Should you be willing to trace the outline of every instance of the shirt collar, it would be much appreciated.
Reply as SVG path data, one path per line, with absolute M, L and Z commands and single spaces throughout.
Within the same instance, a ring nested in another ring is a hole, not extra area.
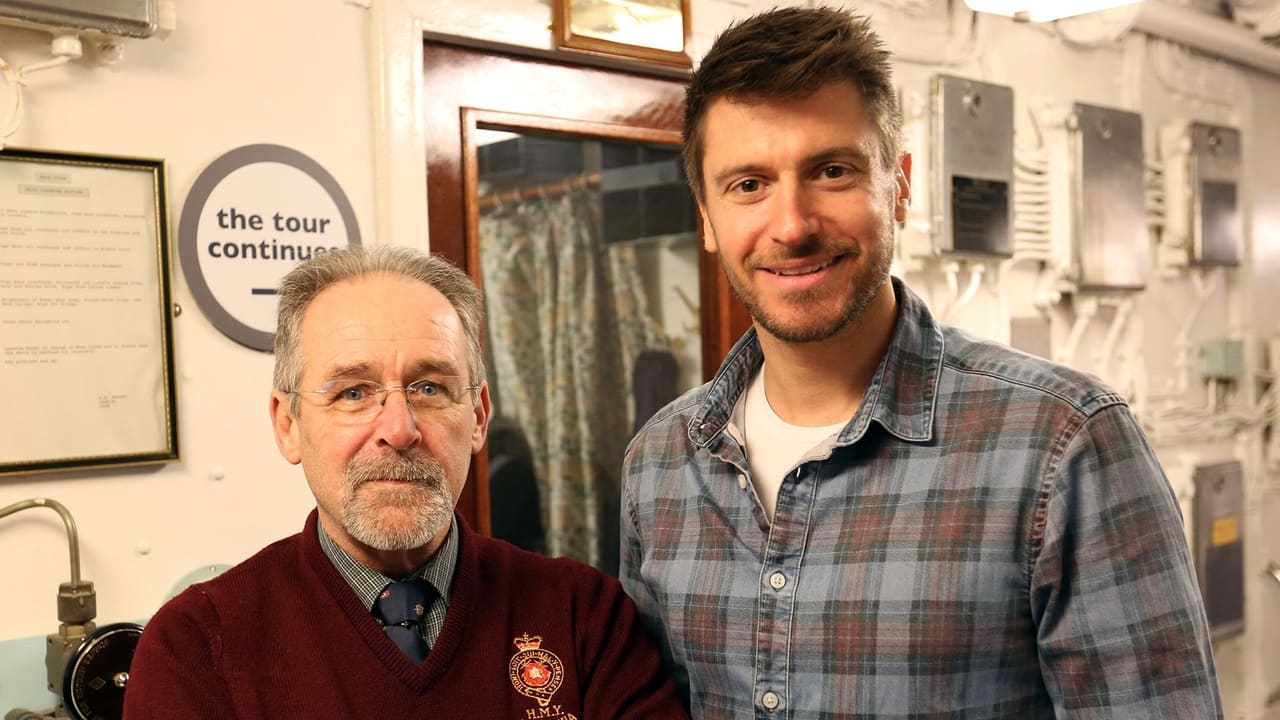
M 324 529 L 321 523 L 317 522 L 317 529 L 320 543 L 324 552 L 344 579 L 366 607 L 371 609 L 382 589 L 391 581 L 404 578 L 391 578 L 369 568 L 353 558 L 332 539 Z M 438 551 L 422 566 L 408 576 L 415 578 L 421 578 L 431 585 L 439 598 L 447 604 L 457 561 L 459 532 L 457 522 L 453 519 L 445 541 Z
M 896 437 L 909 441 L 928 441 L 932 439 L 938 388 L 945 349 L 942 326 L 935 321 L 924 302 L 897 277 L 890 279 L 897 299 L 898 313 L 890 343 L 864 396 L 861 407 L 839 436 L 838 443 L 843 444 L 860 439 L 873 419 Z M 708 447 L 730 423 L 734 405 L 765 360 L 753 325 L 730 350 L 719 371 L 709 384 L 706 396 L 688 426 L 689 440 L 698 447 Z

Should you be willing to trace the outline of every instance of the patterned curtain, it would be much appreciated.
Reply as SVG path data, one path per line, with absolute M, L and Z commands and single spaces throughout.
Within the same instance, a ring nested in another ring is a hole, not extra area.
M 481 260 L 487 316 L 487 341 L 496 414 L 521 426 L 533 451 L 548 555 L 573 557 L 617 574 L 619 479 L 622 456 L 632 428 L 630 395 L 632 362 L 637 352 L 658 340 L 648 318 L 650 309 L 636 266 L 634 249 L 625 245 L 604 246 L 600 196 L 587 188 L 554 198 L 534 200 L 480 217 Z

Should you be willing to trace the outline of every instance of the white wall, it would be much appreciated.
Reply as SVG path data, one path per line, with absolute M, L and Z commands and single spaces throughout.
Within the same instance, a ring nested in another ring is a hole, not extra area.
M 33 76 L 27 91 L 27 119 L 9 143 L 14 146 L 166 158 L 173 229 L 191 183 L 208 162 L 236 146 L 267 142 L 293 147 L 313 157 L 338 180 L 354 207 L 367 243 L 425 245 L 425 185 L 420 110 L 421 32 L 428 30 L 549 48 L 550 7 L 539 0 L 179 0 L 176 31 L 168 39 L 129 42 L 123 60 L 109 69 L 84 61 Z M 278 458 L 265 414 L 272 358 L 233 343 L 210 325 L 192 299 L 174 257 L 174 298 L 185 310 L 174 323 L 182 460 L 157 469 L 32 476 L 0 480 L 0 506 L 38 495 L 67 504 L 80 526 L 83 577 L 96 582 L 100 623 L 146 618 L 182 577 L 205 564 L 238 562 L 269 541 L 297 530 L 312 501 L 299 470 Z M 1020 145 L 1033 134 L 1025 107 L 1081 101 L 1141 111 L 1150 130 L 1180 118 L 1234 124 L 1245 132 L 1251 240 L 1249 263 L 1212 298 L 1193 330 L 1193 342 L 1228 333 L 1258 345 L 1280 333 L 1280 188 L 1270 180 L 1280 149 L 1280 77 L 1191 58 L 1188 72 L 1225 97 L 1193 97 L 1161 83 L 1148 42 L 1140 37 L 1088 48 L 1070 45 L 1048 28 L 984 19 L 972 40 L 967 11 L 948 18 L 945 0 L 863 2 L 900 55 L 899 79 L 908 100 L 926 98 L 929 76 L 940 71 L 1015 87 Z M 0 668 L 6 640 L 46 634 L 56 628 L 54 593 L 68 575 L 62 529 L 54 513 L 35 509 L 0 520 Z M 1261 547 L 1280 548 L 1280 537 L 1263 537 L 1268 518 L 1255 509 L 1246 518 L 1249 578 L 1248 633 L 1218 646 L 1230 717 L 1261 718 L 1263 698 L 1280 679 L 1267 649 L 1280 592 L 1260 579 Z M 1127 342 L 1127 367 L 1112 369 L 1112 383 L 1137 390 L 1134 378 L 1159 385 L 1170 380 L 1176 320 L 1192 306 L 1191 288 L 1185 276 L 1160 281 L 1139 301 Z M 1256 436 L 1156 447 L 1184 501 L 1194 464 L 1230 457 L 1246 460 L 1252 499 L 1278 484 Z M 700 55 L 726 22 L 774 5 L 764 0 L 694 0 L 695 54 Z M 955 318 L 959 324 L 997 338 L 1009 335 L 994 295 L 987 291 Z M 0 28 L 0 56 L 15 66 L 44 56 L 47 44 L 38 32 Z M 937 305 L 947 300 L 937 267 L 924 262 L 907 275 Z M 1093 354 L 1107 327 L 1102 320 L 1087 334 L 1076 364 L 1098 372 Z M 0 678 L 0 712 L 31 697 L 32 689 Z M 1016 279 L 1017 296 L 1006 298 L 1014 316 L 1034 315 L 1026 277 Z M 927 147 L 917 145 L 916 194 L 927 208 Z M 1051 321 L 1054 340 L 1061 344 L 1073 317 L 1058 307 Z M 11 90 L 0 85 L 0 109 L 9 107 Z M 1203 392 L 1195 386 L 1186 402 L 1204 403 Z
M 299 149 L 330 171 L 345 190 L 368 237 L 373 231 L 372 97 L 368 83 L 367 38 L 368 9 L 337 0 L 282 2 L 243 0 L 187 0 L 177 3 L 177 29 L 169 38 L 128 41 L 122 61 L 110 68 L 84 60 L 32 75 L 26 91 L 26 117 L 9 146 L 161 158 L 167 161 L 172 242 L 183 201 L 198 172 L 223 152 L 248 143 L 275 143 Z M 181 461 L 150 469 L 0 478 L 0 506 L 35 496 L 47 496 L 66 504 L 79 526 L 83 577 L 96 583 L 99 624 L 145 618 L 159 605 L 175 582 L 201 564 L 238 562 L 272 539 L 297 531 L 312 502 L 301 473 L 278 457 L 266 418 L 272 356 L 241 347 L 213 328 L 191 298 L 172 244 L 173 300 L 184 308 L 173 324 Z M 0 640 L 56 631 L 55 593 L 69 575 L 65 535 L 56 514 L 37 508 L 0 519 Z M 0 56 L 14 66 L 48 57 L 48 37 L 34 31 L 0 28 Z M 0 84 L 0 115 L 13 105 L 12 89 Z M 0 701 L 7 699 L 4 679 L 0 677 Z

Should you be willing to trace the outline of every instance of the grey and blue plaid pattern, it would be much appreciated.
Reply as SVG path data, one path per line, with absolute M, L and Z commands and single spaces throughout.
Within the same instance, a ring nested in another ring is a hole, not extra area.
M 622 581 L 655 631 L 695 718 L 826 720 L 911 718 L 949 720 L 1066 718 L 1203 719 L 1223 717 L 1209 637 L 1176 498 L 1124 401 L 1094 378 L 936 324 L 919 298 L 894 279 L 900 311 L 892 342 L 860 407 L 827 455 L 800 463 L 782 483 L 774 523 L 769 526 L 750 483 L 738 483 L 748 468 L 742 449 L 726 430 L 734 404 L 763 359 L 753 330 L 735 345 L 714 381 L 681 397 L 655 416 L 631 443 L 625 460 L 622 521 Z

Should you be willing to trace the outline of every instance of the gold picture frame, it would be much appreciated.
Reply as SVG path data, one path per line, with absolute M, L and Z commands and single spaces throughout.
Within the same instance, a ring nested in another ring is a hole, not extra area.
M 690 0 L 553 0 L 553 30 L 556 48 L 622 57 L 679 68 L 692 68 Z
M 0 311 L 0 375 L 5 378 L 7 412 L 0 414 L 0 437 L 6 438 L 0 453 L 0 476 L 163 463 L 179 459 L 173 354 L 165 161 L 154 159 L 7 148 L 0 152 Z

